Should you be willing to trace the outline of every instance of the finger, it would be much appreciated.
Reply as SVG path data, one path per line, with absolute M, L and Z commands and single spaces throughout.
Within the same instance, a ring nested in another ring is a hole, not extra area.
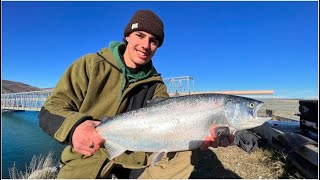
M 94 144 L 91 149 L 93 149 L 95 151 L 99 149 L 104 142 L 104 141 L 99 140 L 95 139 L 97 140 L 91 142 Z M 90 145 L 89 146 L 90 148 Z
M 100 144 L 95 141 L 92 141 L 92 143 L 87 147 L 91 150 L 89 151 L 92 151 L 94 152 L 100 148 Z
M 100 124 L 102 122 L 100 121 L 92 121 L 95 125 L 96 126 Z
M 100 145 L 103 143 L 104 143 L 105 140 L 103 139 L 97 131 L 94 131 L 93 136 L 95 140 L 96 138 L 96 143 Z M 102 121 L 93 121 L 93 122 L 95 125 L 96 126 L 102 123 L 100 122 Z
M 77 148 L 74 148 L 75 151 L 86 156 L 90 156 L 94 154 L 92 152 Z
M 93 138 L 92 143 L 94 143 L 94 148 L 92 149 L 97 150 L 102 146 L 100 145 L 103 145 L 105 141 L 98 133 L 97 133 L 93 133 Z
M 228 139 L 226 138 L 225 138 L 219 142 L 219 146 L 224 147 L 226 147 L 230 144 Z
M 219 126 L 213 125 L 210 127 L 210 133 L 212 137 L 212 138 L 216 138 L 217 137 L 216 128 Z
M 229 134 L 228 139 L 228 140 L 230 144 L 234 142 L 234 135 L 233 134 Z
M 219 141 L 215 139 L 216 140 L 212 140 L 210 146 L 214 148 L 217 148 L 219 145 Z
M 87 141 L 80 144 L 76 144 L 78 145 L 74 147 L 79 151 L 83 152 L 87 152 L 91 154 L 92 155 L 99 147 L 96 146 L 97 143 L 93 142 L 95 141 L 88 140 Z
M 100 134 L 95 131 L 93 134 L 93 138 L 96 144 L 100 146 L 100 145 L 104 143 L 105 141 L 100 135 Z
M 91 145 L 87 145 L 85 149 L 87 151 L 93 154 L 100 148 L 100 146 L 99 142 L 93 141 L 89 144 Z
M 91 143 L 89 147 L 90 149 L 94 149 L 96 143 L 92 142 Z

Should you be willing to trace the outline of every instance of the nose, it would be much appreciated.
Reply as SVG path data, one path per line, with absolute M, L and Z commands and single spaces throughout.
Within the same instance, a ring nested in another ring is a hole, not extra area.
M 143 38 L 141 42 L 141 45 L 143 49 L 149 49 L 150 45 L 150 40 L 147 38 Z

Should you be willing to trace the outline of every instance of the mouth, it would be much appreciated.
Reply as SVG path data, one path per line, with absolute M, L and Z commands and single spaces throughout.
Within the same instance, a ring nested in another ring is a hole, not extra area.
M 259 103 L 253 111 L 253 117 L 254 119 L 259 118 L 258 115 L 258 110 L 265 104 L 261 103 L 260 104 Z
M 135 50 L 137 54 L 139 57 L 139 58 L 144 59 L 146 59 L 149 55 L 149 53 L 145 51 Z

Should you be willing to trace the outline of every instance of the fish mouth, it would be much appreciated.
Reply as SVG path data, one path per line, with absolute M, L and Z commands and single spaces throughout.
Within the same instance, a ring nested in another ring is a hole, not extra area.
M 262 102 L 258 104 L 257 105 L 253 111 L 253 117 L 254 119 L 259 118 L 263 118 L 258 116 L 258 110 L 265 104 Z

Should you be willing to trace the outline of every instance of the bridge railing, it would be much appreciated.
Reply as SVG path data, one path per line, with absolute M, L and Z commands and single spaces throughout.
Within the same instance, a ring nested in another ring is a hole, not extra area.
M 48 90 L 35 91 L 15 93 L 1 94 L 1 108 L 4 110 L 22 110 L 39 111 L 44 104 L 46 100 L 52 93 L 54 89 L 46 89 Z M 170 96 L 179 96 L 195 94 L 204 93 L 220 93 L 224 94 L 245 95 L 272 95 L 274 90 L 264 90 L 242 91 L 227 91 L 205 92 L 197 92 L 191 91 L 190 82 L 192 80 L 192 90 L 194 90 L 194 83 L 193 78 L 189 76 L 184 76 L 186 77 L 166 78 L 164 80 L 168 87 L 168 92 Z
M 174 96 L 178 96 L 181 94 L 186 94 L 190 95 L 193 90 L 194 92 L 194 79 L 190 76 L 181 76 L 183 77 L 179 77 L 165 78 L 163 79 L 165 84 L 166 84 L 169 95 Z M 192 87 L 191 85 L 192 83 Z
M 34 91 L 17 93 L 1 94 L 1 107 L 2 109 L 15 110 L 23 110 L 40 111 L 41 108 L 46 100 L 52 93 L 53 89 L 48 89 L 50 90 Z

